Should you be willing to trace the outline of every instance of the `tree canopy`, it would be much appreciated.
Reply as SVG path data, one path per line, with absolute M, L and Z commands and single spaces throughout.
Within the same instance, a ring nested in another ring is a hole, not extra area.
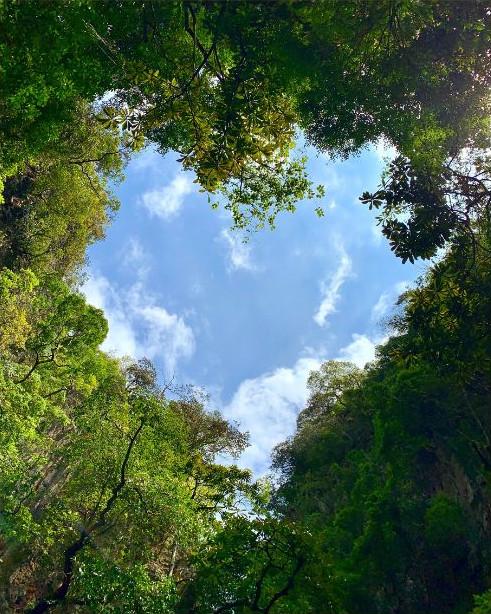
M 152 140 L 162 152 L 176 150 L 184 167 L 195 171 L 200 186 L 212 195 L 223 191 L 237 227 L 273 224 L 277 212 L 294 210 L 296 200 L 323 194 L 307 180 L 301 161 L 290 158 L 296 130 L 302 129 L 311 143 L 332 155 L 347 156 L 382 137 L 394 145 L 416 173 L 430 176 L 429 208 L 438 207 L 439 193 L 456 179 L 448 163 L 466 149 L 486 149 L 489 137 L 489 49 L 490 15 L 486 1 L 421 0 L 347 1 L 340 6 L 336 0 L 255 2 L 225 1 L 141 2 L 37 2 L 8 0 L 4 4 L 1 33 L 5 59 L 0 82 L 1 170 L 10 176 L 24 160 L 52 149 L 73 120 L 81 100 L 96 105 L 98 116 L 105 124 L 122 128 L 127 142 L 135 149 Z M 458 222 L 446 211 L 444 237 Z M 407 202 L 396 190 L 396 205 L 403 210 Z M 431 248 L 415 250 L 424 258 L 433 253 Z M 392 179 L 398 184 L 401 179 L 393 168 Z M 390 215 L 394 203 L 389 199 L 386 209 Z M 390 238 L 398 241 L 399 233 L 393 231 Z
M 490 64 L 491 6 L 483 0 L 168 0 L 3 0 L 0 11 L 0 609 L 5 612 L 264 613 L 484 614 L 491 612 L 491 417 L 491 293 Z M 361 202 L 372 208 L 396 256 L 404 261 L 437 257 L 417 286 L 402 295 L 376 360 L 363 370 L 340 360 L 327 362 L 309 376 L 310 399 L 298 415 L 296 434 L 275 448 L 271 479 L 258 481 L 234 463 L 248 443 L 248 435 L 212 408 L 204 395 L 194 388 L 176 389 L 161 380 L 150 360 L 117 359 L 100 350 L 109 328 L 102 311 L 89 305 L 79 290 L 87 246 L 100 239 L 119 205 L 112 191 L 132 153 L 152 143 L 162 153 L 173 151 L 214 205 L 224 204 L 236 229 L 251 230 L 274 225 L 281 212 L 292 212 L 303 198 L 322 199 L 324 187 L 311 184 L 298 146 L 299 135 L 328 156 L 346 158 L 381 140 L 397 150 L 374 191 L 361 194 Z

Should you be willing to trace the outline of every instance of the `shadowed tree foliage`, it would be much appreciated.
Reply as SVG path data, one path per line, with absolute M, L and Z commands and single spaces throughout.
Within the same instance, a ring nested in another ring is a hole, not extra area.
M 403 295 L 401 312 L 393 318 L 394 335 L 379 350 L 378 361 L 361 372 L 343 363 L 328 362 L 308 380 L 312 392 L 307 408 L 300 413 L 295 437 L 277 447 L 273 462 L 280 475 L 280 485 L 274 497 L 276 509 L 314 535 L 318 547 L 325 552 L 330 563 L 321 573 L 321 582 L 336 612 L 414 613 L 419 612 L 471 612 L 473 593 L 486 589 L 491 562 L 491 534 L 487 518 L 491 505 L 489 486 L 491 424 L 488 410 L 491 399 L 490 314 L 490 247 L 489 222 L 481 222 L 472 235 L 459 236 L 448 255 L 431 269 L 419 286 Z M 475 602 L 485 609 L 486 595 Z
M 91 114 L 87 106 L 79 107 L 73 122 L 67 125 L 50 152 L 31 159 L 23 165 L 17 165 L 17 174 L 5 177 L 4 184 L 3 201 L 0 205 L 0 262 L 11 269 L 29 268 L 37 274 L 54 273 L 71 279 L 83 264 L 87 246 L 104 236 L 105 227 L 119 204 L 110 194 L 108 183 L 121 179 L 121 172 L 126 152 L 115 132 L 102 127 Z
M 0 8 L 0 608 L 1 612 L 308 614 L 456 614 L 489 612 L 491 560 L 491 338 L 489 111 L 491 8 L 484 0 L 220 0 L 4 0 Z M 233 464 L 248 443 L 248 435 L 208 406 L 209 400 L 192 388 L 177 390 L 163 384 L 149 360 L 115 359 L 99 349 L 108 331 L 104 316 L 77 291 L 87 246 L 101 237 L 118 204 L 110 192 L 131 153 L 152 142 L 162 154 L 173 150 L 215 207 L 223 203 L 237 229 L 248 230 L 274 225 L 278 213 L 295 211 L 297 201 L 324 195 L 306 176 L 304 156 L 293 150 L 300 134 L 320 151 L 343 159 L 382 139 L 397 150 L 377 189 L 360 200 L 374 210 L 394 253 L 404 261 L 440 256 L 418 285 L 401 297 L 387 342 L 379 348 L 377 360 L 362 371 L 348 363 L 330 360 L 308 378 L 311 397 L 299 414 L 296 434 L 276 448 L 273 459 L 274 480 L 254 482 L 249 471 Z
M 212 194 L 224 193 L 236 227 L 272 225 L 278 212 L 294 210 L 297 200 L 323 194 L 306 179 L 302 161 L 289 158 L 298 126 L 313 145 L 331 155 L 347 156 L 382 137 L 394 144 L 419 175 L 429 174 L 438 188 L 447 182 L 442 173 L 463 148 L 482 149 L 489 144 L 489 37 L 491 16 L 487 3 L 481 0 L 431 0 L 384 0 L 380 2 L 321 0 L 259 2 L 202 0 L 126 2 L 39 2 L 7 0 L 4 5 L 0 32 L 5 61 L 0 79 L 0 130 L 2 145 L 0 168 L 10 176 L 28 158 L 46 153 L 59 141 L 81 99 L 96 104 L 101 122 L 122 128 L 127 142 L 138 149 L 148 138 L 163 152 L 176 150 L 185 168 L 194 170 L 202 188 Z M 452 227 L 456 220 L 447 219 L 444 225 Z M 418 249 L 423 258 L 430 251 Z

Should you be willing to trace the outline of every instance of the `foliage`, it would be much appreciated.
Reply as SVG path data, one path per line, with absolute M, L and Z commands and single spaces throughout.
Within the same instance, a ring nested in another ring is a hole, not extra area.
M 29 305 L 29 297 L 34 287 L 38 284 L 38 280 L 31 271 L 23 270 L 18 273 L 16 273 L 6 268 L 0 272 L 0 303 L 2 306 L 2 311 L 0 317 L 0 355 L 12 347 L 24 347 L 30 331 L 30 326 L 28 321 Z
M 208 1 L 5 0 L 0 7 L 0 516 L 0 607 L 1 611 L 186 612 L 386 614 L 490 612 L 491 338 L 489 99 L 491 10 L 483 0 L 420 0 Z M 375 192 L 362 194 L 362 202 L 373 208 L 395 254 L 404 261 L 441 255 L 418 286 L 401 297 L 390 339 L 380 348 L 377 361 L 363 370 L 342 362 L 329 361 L 309 377 L 310 399 L 298 417 L 296 435 L 277 447 L 273 460 L 275 484 L 253 482 L 249 471 L 218 461 L 225 455 L 237 459 L 249 437 L 207 406 L 209 401 L 190 388 L 176 392 L 161 384 L 150 361 L 116 360 L 99 349 L 108 329 L 104 316 L 76 291 L 88 244 L 100 239 L 118 204 L 110 192 L 129 155 L 152 141 L 161 152 L 175 151 L 215 207 L 222 203 L 239 230 L 273 227 L 280 212 L 292 212 L 303 198 L 322 199 L 325 188 L 313 186 L 293 149 L 300 130 L 319 151 L 346 158 L 381 138 L 399 151 Z
M 402 297 L 404 308 L 394 319 L 395 334 L 379 351 L 379 361 L 361 373 L 342 363 L 327 363 L 310 378 L 311 396 L 307 407 L 299 416 L 296 436 L 277 447 L 273 464 L 280 473 L 280 485 L 274 496 L 276 509 L 311 532 L 319 547 L 329 553 L 330 566 L 321 573 L 336 612 L 375 612 L 466 612 L 472 610 L 472 593 L 484 590 L 491 565 L 491 543 L 485 515 L 491 504 L 489 496 L 490 380 L 489 223 L 481 221 L 473 236 L 461 236 L 447 256 L 434 266 L 419 286 Z M 484 596 L 477 603 L 486 604 Z
M 386 172 L 387 177 L 381 188 L 373 194 L 365 192 L 361 198 L 362 203 L 368 203 L 370 208 L 383 209 L 377 220 L 382 226 L 382 233 L 389 239 L 392 249 L 404 262 L 409 259 L 412 263 L 417 258 L 429 258 L 435 255 L 438 248 L 443 248 L 459 232 L 465 231 L 472 234 L 475 221 L 485 214 L 491 205 L 490 162 L 489 155 L 478 150 L 445 166 L 437 172 L 412 167 L 411 162 L 400 156 L 390 164 Z
M 155 582 L 144 567 L 137 564 L 133 566 L 130 572 L 123 570 L 111 561 L 94 556 L 86 562 L 80 561 L 73 591 L 77 594 L 84 595 L 84 602 L 90 603 L 90 611 L 95 613 L 114 612 L 133 614 L 161 614 L 174 612 L 176 589 L 175 585 L 171 578 L 166 578 Z
M 73 120 L 73 111 L 82 99 L 91 103 L 99 96 L 95 111 L 105 125 L 121 128 L 127 143 L 138 150 L 149 138 L 163 151 L 176 150 L 185 168 L 193 169 L 203 190 L 231 198 L 228 205 L 238 227 L 248 222 L 273 223 L 278 211 L 291 211 L 295 201 L 321 195 L 306 177 L 300 161 L 287 161 L 298 125 L 316 147 L 333 155 L 347 156 L 382 137 L 394 145 L 418 172 L 439 178 L 449 160 L 466 148 L 484 150 L 489 141 L 489 12 L 483 0 L 421 2 L 406 0 L 361 3 L 357 0 L 309 2 L 184 1 L 137 3 L 100 1 L 40 2 L 8 0 L 4 5 L 0 31 L 5 60 L 0 77 L 0 129 L 1 139 L 0 166 L 10 176 L 24 160 L 47 153 Z M 55 41 L 47 47 L 44 40 Z
M 213 527 L 215 515 L 233 509 L 240 494 L 253 493 L 249 472 L 216 464 L 215 457 L 223 453 L 238 454 L 247 443 L 247 437 L 216 413 L 208 413 L 199 399 L 189 393 L 181 400 L 168 401 L 158 385 L 154 368 L 147 362 L 122 364 L 98 350 L 108 328 L 101 312 L 90 306 L 56 277 L 45 278 L 38 286 L 29 272 L 16 275 L 9 271 L 3 273 L 4 286 L 18 289 L 18 293 L 2 293 L 2 312 L 6 317 L 15 309 L 27 311 L 21 330 L 12 325 L 7 329 L 0 366 L 1 444 L 0 473 L 2 552 L 2 610 L 16 605 L 40 613 L 51 609 L 59 603 L 84 604 L 92 611 L 172 611 L 176 583 L 189 575 L 188 559 Z
M 180 609 L 186 611 L 209 613 L 234 612 L 305 612 L 309 605 L 301 588 L 309 579 L 308 567 L 312 557 L 309 548 L 308 536 L 302 534 L 300 529 L 291 524 L 267 515 L 254 518 L 238 515 L 226 517 L 222 526 L 199 554 L 196 560 L 196 578 L 189 588 Z M 283 610 L 282 605 L 285 596 L 289 596 L 287 610 Z
M 117 201 L 110 195 L 108 182 L 120 179 L 124 153 L 116 134 L 102 128 L 90 114 L 86 107 L 80 107 L 75 121 L 62 131 L 59 142 L 53 145 L 49 153 L 31 159 L 29 163 L 17 166 L 16 174 L 4 178 L 3 202 L 0 206 L 0 262 L 11 269 L 30 268 L 38 275 L 44 272 L 54 272 L 67 278 L 73 275 L 84 262 L 86 248 L 91 243 L 102 238 L 110 216 L 118 207 Z
M 476 607 L 472 610 L 472 614 L 489 614 L 491 611 L 491 591 L 487 591 L 481 595 L 475 597 L 475 605 Z

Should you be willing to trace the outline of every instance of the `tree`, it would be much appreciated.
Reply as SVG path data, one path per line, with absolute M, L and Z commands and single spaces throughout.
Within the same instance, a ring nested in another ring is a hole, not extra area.
M 356 613 L 394 614 L 471 612 L 487 612 L 491 549 L 489 525 L 491 452 L 490 270 L 489 45 L 491 11 L 484 1 L 417 0 L 264 2 L 192 0 L 163 2 L 5 0 L 0 17 L 0 181 L 0 558 L 1 611 L 173 612 Z M 216 207 L 224 196 L 236 227 L 247 229 L 269 225 L 304 197 L 322 197 L 305 174 L 304 160 L 291 155 L 298 129 L 320 150 L 345 158 L 381 137 L 396 147 L 399 154 L 385 171 L 380 188 L 361 197 L 373 209 L 396 255 L 410 262 L 448 248 L 417 287 L 401 296 L 390 339 L 378 349 L 378 359 L 362 371 L 347 363 L 329 361 L 309 377 L 310 399 L 298 418 L 296 435 L 276 448 L 273 460 L 276 483 L 253 483 L 250 472 L 219 460 L 237 457 L 247 444 L 247 434 L 207 407 L 207 400 L 192 389 L 178 392 L 160 384 L 151 362 L 113 359 L 99 349 L 108 329 L 101 311 L 90 306 L 75 288 L 87 245 L 100 238 L 117 204 L 109 192 L 129 153 L 152 141 L 162 153 L 173 149 Z
M 400 298 L 401 308 L 392 322 L 394 335 L 379 350 L 378 360 L 362 372 L 346 364 L 327 363 L 310 376 L 311 398 L 299 417 L 296 434 L 277 448 L 273 463 L 279 474 L 279 486 L 273 495 L 274 509 L 312 534 L 321 551 L 328 553 L 329 564 L 320 574 L 320 586 L 324 586 L 335 611 L 391 613 L 472 611 L 472 593 L 485 590 L 491 561 L 491 540 L 481 511 L 490 505 L 487 480 L 490 464 L 490 432 L 489 409 L 491 373 L 489 355 L 489 222 L 481 218 L 471 234 L 464 231 L 456 237 L 452 248 L 415 287 Z M 485 608 L 486 593 L 475 602 Z
M 25 156 L 40 155 L 57 142 L 66 123 L 74 120 L 72 110 L 80 99 L 91 102 L 111 91 L 112 100 L 99 103 L 100 116 L 107 124 L 121 127 L 134 147 L 141 147 L 145 139 L 155 142 L 161 151 L 176 150 L 185 168 L 193 169 L 202 188 L 212 194 L 225 192 L 236 224 L 242 226 L 249 220 L 272 224 L 278 211 L 294 209 L 294 200 L 316 195 L 299 162 L 287 160 L 298 125 L 316 147 L 333 155 L 347 156 L 381 137 L 390 141 L 417 171 L 439 178 L 446 164 L 465 148 L 486 149 L 489 137 L 489 10 L 484 0 L 417 2 L 385 0 L 379 3 L 339 2 L 211 2 L 207 0 L 136 4 L 93 1 L 81 4 L 17 2 L 7 1 L 3 16 L 3 45 L 10 50 L 4 70 L 0 93 L 4 103 L 0 118 L 4 143 L 10 143 L 0 157 L 8 175 Z M 40 32 L 57 41 L 49 50 L 44 49 Z M 265 177 L 272 187 L 264 189 Z
M 0 356 L 14 347 L 23 348 L 30 332 L 29 315 L 29 300 L 38 281 L 34 274 L 30 271 L 26 270 L 17 273 L 5 268 L 0 272 L 0 304 L 2 308 L 0 319 Z
M 306 594 L 313 589 L 306 569 L 311 557 L 307 545 L 308 541 L 299 528 L 282 520 L 267 516 L 249 518 L 239 515 L 226 517 L 223 525 L 201 551 L 196 559 L 196 577 L 190 585 L 178 610 L 184 612 L 222 613 L 231 612 L 261 612 L 265 614 L 272 612 L 305 612 L 309 602 Z M 285 598 L 288 604 L 284 610 Z
M 473 241 L 477 239 L 476 231 L 478 220 L 486 216 L 491 206 L 490 160 L 488 155 L 478 150 L 445 165 L 436 172 L 424 167 L 414 167 L 408 158 L 399 157 L 389 165 L 383 185 L 374 194 L 364 193 L 360 200 L 364 203 L 368 203 L 369 207 L 383 210 L 377 219 L 382 228 L 382 232 L 389 239 L 393 252 L 405 262 L 409 259 L 412 263 L 417 258 L 431 258 L 451 240 L 465 232 Z
M 44 278 L 39 286 L 31 273 L 16 274 L 6 270 L 1 278 L 7 291 L 0 295 L 5 324 L 0 367 L 1 440 L 0 469 L 0 505 L 2 568 L 2 609 L 20 607 L 41 613 L 62 604 L 72 607 L 83 605 L 96 611 L 172 611 L 178 582 L 186 581 L 190 574 L 189 559 L 214 524 L 215 515 L 234 508 L 241 493 L 253 490 L 249 472 L 215 463 L 218 454 L 238 454 L 247 444 L 247 438 L 218 414 L 207 412 L 198 397 L 189 394 L 182 400 L 168 401 L 157 381 L 155 370 L 149 362 L 122 364 L 98 350 L 108 328 L 102 314 L 55 276 Z
M 4 179 L 3 202 L 0 207 L 0 262 L 11 269 L 31 268 L 37 275 L 54 272 L 72 281 L 83 264 L 87 245 L 104 237 L 105 227 L 119 204 L 110 194 L 107 182 L 121 180 L 121 171 L 125 153 L 117 135 L 112 131 L 103 128 L 90 113 L 88 107 L 79 105 L 77 121 L 65 127 L 50 153 L 33 158 L 27 163 L 17 165 L 17 173 Z

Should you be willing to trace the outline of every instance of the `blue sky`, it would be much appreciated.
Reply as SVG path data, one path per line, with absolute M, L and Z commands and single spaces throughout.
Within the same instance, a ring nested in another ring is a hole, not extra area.
M 361 366 L 373 357 L 374 347 L 385 336 L 381 320 L 387 316 L 398 294 L 424 270 L 423 265 L 403 265 L 394 257 L 376 225 L 374 213 L 357 201 L 363 190 L 376 188 L 387 152 L 380 144 L 347 161 L 335 162 L 307 148 L 309 174 L 314 182 L 325 184 L 324 218 L 319 219 L 314 212 L 315 203 L 300 202 L 296 213 L 281 215 L 275 231 L 261 230 L 244 246 L 241 236 L 230 230 L 230 219 L 224 211 L 212 211 L 204 196 L 193 182 L 193 175 L 182 171 L 174 153 L 164 157 L 149 148 L 130 161 L 124 182 L 115 189 L 122 205 L 104 239 L 89 250 L 88 277 L 83 289 L 90 303 L 104 309 L 110 328 L 103 348 L 118 355 L 147 356 L 154 361 L 164 382 L 174 375 L 176 383 L 191 383 L 209 391 L 213 405 L 251 434 L 251 445 L 239 462 L 253 469 L 257 477 L 267 472 L 271 448 L 294 432 L 296 415 L 307 399 L 306 378 L 323 360 L 337 358 L 352 360 Z

